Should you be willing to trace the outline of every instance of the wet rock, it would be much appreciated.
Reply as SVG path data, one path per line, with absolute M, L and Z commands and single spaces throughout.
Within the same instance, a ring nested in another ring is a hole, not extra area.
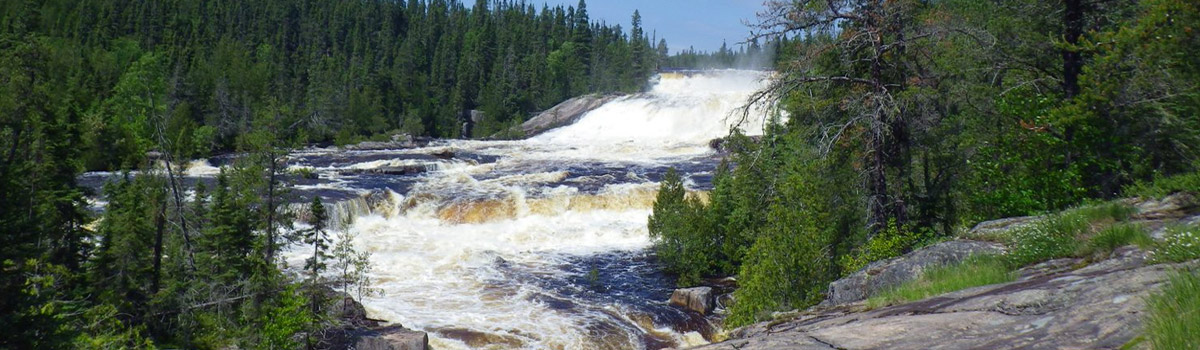
M 444 149 L 430 153 L 433 156 L 442 159 L 451 159 L 455 157 L 455 152 L 449 149 Z
M 355 299 L 344 293 L 339 293 L 338 297 L 333 299 L 328 310 L 328 315 L 336 319 L 340 319 L 349 324 L 360 326 L 376 326 L 378 322 L 368 318 L 365 307 Z
M 703 314 L 707 314 L 711 312 L 715 306 L 713 294 L 713 288 L 709 287 L 694 287 L 692 288 L 684 288 L 674 290 L 670 298 L 670 304 L 678 306 Z
M 364 169 L 344 169 L 337 171 L 341 175 L 372 174 L 397 175 L 414 175 L 424 173 L 428 171 L 428 168 L 422 164 L 414 164 L 412 165 L 392 166 L 388 166 L 376 168 Z
M 836 306 L 864 300 L 871 295 L 916 278 L 928 268 L 961 262 L 969 256 L 978 254 L 1003 252 L 1003 247 L 996 243 L 966 240 L 954 240 L 940 243 L 919 249 L 900 257 L 875 262 L 860 270 L 846 277 L 830 283 L 826 299 L 821 305 L 826 306 Z
M 520 128 L 526 137 L 531 137 L 555 128 L 572 124 L 579 120 L 582 116 L 604 104 L 623 96 L 616 94 L 591 94 L 570 99 L 540 113 L 529 120 L 521 124 Z
M 719 138 L 713 139 L 709 141 L 709 147 L 714 150 L 720 153 L 727 153 L 739 150 L 741 149 L 735 149 L 734 144 L 730 143 L 728 138 L 723 137 Z M 762 139 L 762 135 L 754 135 L 752 136 L 747 136 L 750 142 L 756 144 L 760 143 Z
M 447 328 L 435 330 L 436 333 L 442 337 L 459 340 L 473 348 L 497 347 L 509 349 L 523 347 L 524 343 L 519 337 L 512 335 L 484 332 L 461 328 Z
M 424 332 L 412 330 L 399 326 L 393 326 L 382 328 L 362 331 L 355 335 L 354 349 L 361 350 L 425 350 L 429 349 L 428 338 L 428 334 Z
M 793 319 L 755 324 L 733 331 L 729 341 L 698 347 L 704 349 L 862 349 L 1120 349 L 1140 333 L 1146 307 L 1144 298 L 1160 289 L 1174 269 L 1199 266 L 1200 261 L 1171 265 L 1145 265 L 1145 252 L 1132 247 L 1124 247 L 1116 251 L 1113 258 L 1075 270 L 1037 269 L 1023 270 L 1024 276 L 1015 282 L 971 288 L 910 303 L 866 311 L 857 311 L 846 307 L 809 311 Z
M 413 136 L 408 134 L 397 134 L 392 136 L 390 141 L 366 141 L 355 144 L 341 147 L 346 150 L 358 150 L 362 151 L 369 150 L 380 150 L 407 149 L 423 147 L 427 146 L 433 139 L 428 137 Z

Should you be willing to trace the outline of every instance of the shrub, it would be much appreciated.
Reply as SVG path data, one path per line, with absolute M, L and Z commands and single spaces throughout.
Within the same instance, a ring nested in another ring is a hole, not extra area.
M 1200 191 L 1200 171 L 1195 171 L 1190 173 L 1186 173 L 1168 177 L 1160 177 L 1148 182 L 1138 182 L 1128 187 L 1124 190 L 1125 194 L 1131 196 L 1137 196 L 1145 198 L 1161 198 L 1176 192 L 1196 192 Z M 1193 168 L 1200 168 L 1200 164 L 1196 164 Z
M 1006 261 L 1003 257 L 995 255 L 975 255 L 960 263 L 927 269 L 921 277 L 879 294 L 868 299 L 868 307 L 875 308 L 903 302 L 918 300 L 945 293 L 978 286 L 1009 282 L 1016 278 L 1016 274 L 1006 265 Z
M 850 274 L 864 267 L 872 262 L 896 257 L 921 246 L 925 245 L 932 240 L 934 236 L 930 230 L 915 230 L 910 226 L 899 227 L 894 220 L 888 223 L 887 227 L 874 235 L 862 246 L 855 250 L 853 254 L 840 256 L 839 263 L 843 274 Z
M 739 276 L 739 288 L 735 293 L 736 300 L 726 321 L 728 326 L 735 327 L 763 319 L 772 311 L 807 307 L 819 302 L 823 296 L 823 291 L 834 274 L 834 261 L 830 248 L 838 232 L 836 227 L 829 224 L 831 218 L 829 204 L 819 191 L 829 188 L 828 178 L 812 176 L 813 170 L 822 165 L 817 161 L 798 161 L 785 167 L 785 173 L 778 185 L 777 201 L 764 212 L 767 222 L 755 232 L 756 239 L 746 254 Z
M 654 241 L 654 249 L 659 259 L 666 265 L 666 269 L 679 276 L 678 284 L 682 286 L 694 285 L 700 282 L 700 278 L 713 273 L 719 261 L 718 248 L 714 243 L 717 238 L 705 214 L 705 206 L 696 198 L 688 195 L 677 172 L 673 169 L 669 169 L 662 182 L 648 222 L 649 235 Z
M 1170 277 L 1169 282 L 1160 293 L 1147 298 L 1148 310 L 1145 339 L 1150 342 L 1152 349 L 1200 349 L 1200 275 L 1194 272 L 1182 271 Z
M 1194 224 L 1168 227 L 1163 240 L 1150 253 L 1153 262 L 1180 262 L 1200 259 L 1200 225 Z

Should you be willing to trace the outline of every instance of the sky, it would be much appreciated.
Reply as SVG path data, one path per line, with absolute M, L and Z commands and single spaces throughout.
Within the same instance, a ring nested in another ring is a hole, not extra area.
M 665 38 L 671 52 L 675 53 L 693 46 L 698 51 L 716 51 L 725 40 L 731 49 L 748 37 L 750 30 L 743 22 L 755 22 L 757 12 L 764 8 L 762 0 L 586 0 L 589 17 L 593 21 L 603 21 L 609 24 L 619 24 L 628 34 L 634 9 L 638 10 L 642 17 L 644 30 L 649 37 L 657 31 L 658 38 Z M 544 2 L 552 7 L 557 5 L 574 6 L 578 5 L 578 0 L 531 0 L 532 4 L 539 5 Z

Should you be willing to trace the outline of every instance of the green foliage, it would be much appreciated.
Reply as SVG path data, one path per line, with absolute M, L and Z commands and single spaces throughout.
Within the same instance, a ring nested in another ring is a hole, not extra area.
M 371 280 L 369 274 L 373 267 L 370 261 L 371 252 L 357 250 L 352 246 L 357 234 L 352 230 L 340 230 L 332 252 L 332 271 L 338 274 L 338 280 L 341 285 L 342 291 L 355 296 L 360 300 L 364 297 L 375 292 L 370 288 Z
M 129 326 L 122 322 L 116 307 L 106 304 L 102 304 L 85 309 L 76 322 L 84 331 L 73 340 L 71 347 L 75 349 L 93 349 L 97 350 L 116 349 L 152 349 L 156 348 L 154 344 L 150 339 L 143 335 L 144 327 L 140 326 Z
M 997 112 L 1006 120 L 1017 121 L 981 125 L 982 130 L 993 134 L 980 139 L 980 150 L 969 159 L 969 175 L 963 186 L 970 191 L 965 197 L 970 215 L 969 220 L 975 221 L 1006 217 L 1028 215 L 1061 209 L 1079 202 L 1087 194 L 1082 182 L 1082 170 L 1077 163 L 1067 167 L 1059 166 L 1067 163 L 1067 155 L 1061 152 L 1047 151 L 1064 149 L 1066 143 L 1045 129 L 1046 115 L 1058 100 L 1053 96 L 1035 94 L 1031 91 L 1019 90 L 995 101 Z
M 1163 240 L 1150 252 L 1152 260 L 1158 262 L 1181 262 L 1200 259 L 1200 224 L 1191 224 L 1187 225 L 1177 225 L 1166 228 Z
M 1146 320 L 1145 337 L 1153 349 L 1194 349 L 1200 347 L 1200 274 L 1194 271 L 1184 271 L 1173 273 L 1161 293 L 1153 295 L 1147 299 L 1148 313 Z
M 735 293 L 736 302 L 732 308 L 727 322 L 732 328 L 765 318 L 772 311 L 785 308 L 803 308 L 819 302 L 824 288 L 834 275 L 833 260 L 830 249 L 837 231 L 827 225 L 830 211 L 825 200 L 821 195 L 826 179 L 812 176 L 808 173 L 820 167 L 820 161 L 810 160 L 791 163 L 786 167 L 777 203 L 772 204 L 767 214 L 767 224 L 758 229 L 755 241 L 747 253 L 739 275 L 739 288 Z
M 1185 192 L 1200 193 L 1200 171 L 1191 171 L 1193 172 L 1179 174 L 1172 176 L 1163 177 L 1159 176 L 1149 181 L 1140 181 L 1125 188 L 1124 193 L 1131 196 L 1136 196 L 1144 198 L 1162 198 L 1177 192 Z M 1200 170 L 1200 164 L 1195 164 L 1192 168 Z
M 651 215 L 648 220 L 649 236 L 655 241 L 654 249 L 659 259 L 663 261 L 670 271 L 679 275 L 679 283 L 682 287 L 699 283 L 701 278 L 714 273 L 718 258 L 716 237 L 710 233 L 705 214 L 705 206 L 696 196 L 689 196 L 678 173 L 673 169 L 669 169 L 662 180 Z
M 262 316 L 244 332 L 256 336 L 257 340 L 251 343 L 254 349 L 270 350 L 275 349 L 296 349 L 301 347 L 295 335 L 306 331 L 310 333 L 317 330 L 310 327 L 317 316 L 310 313 L 307 309 L 308 299 L 300 294 L 293 285 L 275 295 L 275 301 L 262 312 Z
M 97 231 L 100 241 L 89 264 L 89 282 L 97 299 L 106 303 L 118 306 L 121 312 L 132 315 L 140 315 L 146 312 L 147 304 L 158 290 L 158 281 L 162 276 L 162 270 L 155 268 L 154 255 L 157 234 L 164 234 L 164 209 L 166 197 L 165 185 L 161 179 L 149 174 L 144 174 L 132 179 L 126 173 L 123 180 L 106 185 L 105 191 L 109 202 Z
M 855 249 L 854 254 L 840 256 L 839 263 L 843 274 L 848 274 L 859 270 L 873 262 L 896 257 L 927 244 L 933 237 L 933 233 L 929 231 L 917 231 L 909 227 L 898 227 L 894 220 L 888 223 L 887 227 L 883 229 L 867 240 L 865 244 Z
M 312 227 L 307 231 L 304 239 L 304 243 L 312 246 L 313 254 L 310 258 L 306 259 L 304 268 L 308 273 L 308 278 L 311 284 L 316 284 L 321 274 L 326 269 L 326 262 L 329 258 L 329 239 L 326 224 L 328 220 L 328 215 L 325 208 L 320 199 L 320 197 L 314 196 L 309 208 L 311 216 L 309 220 Z
M 949 292 L 956 291 L 978 286 L 1003 283 L 1015 280 L 1017 276 L 1010 268 L 1004 257 L 993 255 L 975 255 L 960 263 L 927 269 L 917 280 L 904 283 L 895 288 L 870 297 L 867 302 L 869 307 L 876 308 L 911 301 L 919 300 Z
M 582 9 L 568 16 L 566 5 L 538 8 L 526 3 L 498 2 L 473 9 L 455 1 L 318 3 L 310 4 L 270 0 L 236 2 L 221 1 L 203 6 L 179 2 L 152 4 L 106 0 L 93 2 L 52 1 L 0 7 L 0 36 L 5 41 L 0 50 L 10 60 L 3 85 L 17 87 L 5 101 L 21 113 L 70 112 L 85 125 L 79 149 L 87 154 L 83 163 L 91 170 L 129 169 L 141 166 L 149 149 L 184 158 L 236 150 L 238 137 L 252 130 L 256 115 L 268 110 L 278 114 L 281 138 L 317 142 L 351 143 L 391 130 L 440 137 L 460 137 L 467 110 L 484 109 L 496 118 L 493 132 L 525 120 L 530 114 L 586 92 L 639 91 L 662 55 L 648 48 L 646 32 L 591 21 Z M 17 73 L 36 66 L 46 67 L 44 76 Z M 124 15 L 81 16 L 116 11 Z M 12 97 L 35 97 L 21 102 Z

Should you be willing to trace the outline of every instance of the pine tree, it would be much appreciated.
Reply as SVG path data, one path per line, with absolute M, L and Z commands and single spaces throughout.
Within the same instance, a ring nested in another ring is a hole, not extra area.
M 328 250 L 329 240 L 327 236 L 326 225 L 328 216 L 319 196 L 314 197 L 309 207 L 310 213 L 309 223 L 312 227 L 305 232 L 304 243 L 312 246 L 312 256 L 306 260 L 304 268 L 306 272 L 305 287 L 309 303 L 309 309 L 312 319 L 311 329 L 306 339 L 307 348 L 313 349 L 315 345 L 311 333 L 319 328 L 322 317 L 322 307 L 327 302 L 321 282 L 321 274 L 326 270 L 326 260 L 329 259 Z

